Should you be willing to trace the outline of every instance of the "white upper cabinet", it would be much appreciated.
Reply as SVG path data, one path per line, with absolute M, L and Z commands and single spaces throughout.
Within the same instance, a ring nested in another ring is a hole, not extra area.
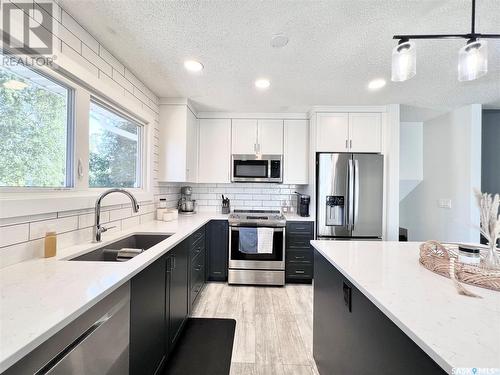
M 284 164 L 283 183 L 288 184 L 308 184 L 309 159 L 309 124 L 308 120 L 284 120 Z
M 197 182 L 198 164 L 198 121 L 186 104 L 172 105 L 168 105 L 160 105 L 159 130 L 159 180 L 170 182 L 188 182 L 192 183 Z
M 266 120 L 244 119 L 232 119 L 232 154 L 246 154 L 253 155 L 257 153 L 264 154 L 272 154 L 283 155 L 283 120 Z
M 283 120 L 258 120 L 258 143 L 257 147 L 258 151 L 262 154 L 269 155 L 283 155 Z
M 381 113 L 350 113 L 349 116 L 349 146 L 351 152 L 381 152 L 382 124 L 382 118 Z
M 316 138 L 316 152 L 348 152 L 349 142 L 348 144 L 349 130 L 349 113 L 317 113 Z
M 249 119 L 232 119 L 232 154 L 243 154 L 252 155 L 257 152 L 257 127 L 257 120 Z
M 231 119 L 201 119 L 199 122 L 199 161 L 198 182 L 203 183 L 230 183 L 231 144 Z
M 382 124 L 382 117 L 381 113 L 367 113 L 362 112 L 358 113 L 317 113 L 316 138 L 316 147 L 318 152 L 368 152 L 377 153 L 381 152 Z

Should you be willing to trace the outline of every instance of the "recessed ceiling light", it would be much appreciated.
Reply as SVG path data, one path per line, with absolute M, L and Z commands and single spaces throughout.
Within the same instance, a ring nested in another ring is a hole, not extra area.
M 274 34 L 271 39 L 271 43 L 270 43 L 273 48 L 282 48 L 288 44 L 289 40 L 289 38 L 285 35 L 282 33 L 277 33 L 279 34 Z
M 268 89 L 270 86 L 270 81 L 267 79 L 258 79 L 255 82 L 255 86 L 259 89 L 263 89 L 261 90 Z
M 381 88 L 385 86 L 386 84 L 386 80 L 381 78 L 379 79 L 375 79 L 370 82 L 369 81 L 368 88 L 371 90 L 376 90 Z
M 27 87 L 29 85 L 26 83 L 21 81 L 15 80 L 9 80 L 5 82 L 4 81 L 3 85 L 5 88 L 15 90 L 21 90 Z
M 184 62 L 184 66 L 188 71 L 193 72 L 199 72 L 203 69 L 203 65 L 199 62 L 194 60 L 187 60 Z

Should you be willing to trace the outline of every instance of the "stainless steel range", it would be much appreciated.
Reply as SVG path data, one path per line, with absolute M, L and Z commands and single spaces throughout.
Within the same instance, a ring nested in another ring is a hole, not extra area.
M 228 280 L 229 284 L 274 285 L 284 285 L 285 281 L 285 233 L 286 219 L 278 210 L 235 210 L 228 218 L 230 228 L 229 233 L 229 265 Z

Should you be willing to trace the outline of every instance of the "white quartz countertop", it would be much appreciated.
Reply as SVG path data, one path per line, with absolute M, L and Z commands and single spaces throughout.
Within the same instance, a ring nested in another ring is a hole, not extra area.
M 103 233 L 101 244 L 86 243 L 59 250 L 56 257 L 47 259 L 36 259 L 9 266 L 0 270 L 0 372 L 4 371 L 50 337 L 130 279 L 210 220 L 218 219 L 227 220 L 228 215 L 212 212 L 203 212 L 190 216 L 179 215 L 178 220 L 170 222 L 153 221 L 122 231 Z M 79 255 L 100 247 L 108 242 L 128 236 L 135 233 L 150 233 L 171 234 L 171 236 L 143 253 L 126 262 L 98 262 L 82 261 L 72 262 L 65 259 Z M 312 221 L 312 218 L 305 218 L 292 214 L 286 214 L 287 221 Z
M 304 217 L 299 215 L 295 213 L 284 213 L 284 215 L 287 221 L 298 221 L 311 222 L 315 221 L 314 217 L 312 216 Z
M 469 368 L 494 369 L 500 372 L 500 292 L 466 285 L 467 288 L 483 297 L 479 299 L 459 295 L 451 281 L 428 270 L 419 264 L 419 243 L 413 242 L 335 241 L 311 241 L 312 245 L 319 252 L 439 365 L 451 375 L 454 368 Z M 456 373 L 473 373 L 469 371 Z
M 10 266 L 0 270 L 0 370 L 1 373 L 91 307 L 129 280 L 136 274 L 167 252 L 207 222 L 214 219 L 227 219 L 227 215 L 212 213 L 200 213 L 190 216 L 179 216 L 178 220 L 170 222 L 153 221 L 119 232 L 104 232 L 101 244 L 86 243 L 60 250 L 55 258 L 31 260 Z M 107 242 L 127 236 L 134 233 L 156 233 L 173 234 L 170 237 L 127 262 L 105 262 L 69 261 L 63 260 L 99 247 Z

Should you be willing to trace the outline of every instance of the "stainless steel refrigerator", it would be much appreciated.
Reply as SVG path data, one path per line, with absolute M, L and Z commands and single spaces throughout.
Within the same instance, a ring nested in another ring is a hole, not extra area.
M 316 183 L 317 193 L 316 199 L 317 233 L 318 238 L 345 239 L 382 239 L 383 207 L 383 156 L 378 154 L 326 153 L 317 153 L 317 179 Z

